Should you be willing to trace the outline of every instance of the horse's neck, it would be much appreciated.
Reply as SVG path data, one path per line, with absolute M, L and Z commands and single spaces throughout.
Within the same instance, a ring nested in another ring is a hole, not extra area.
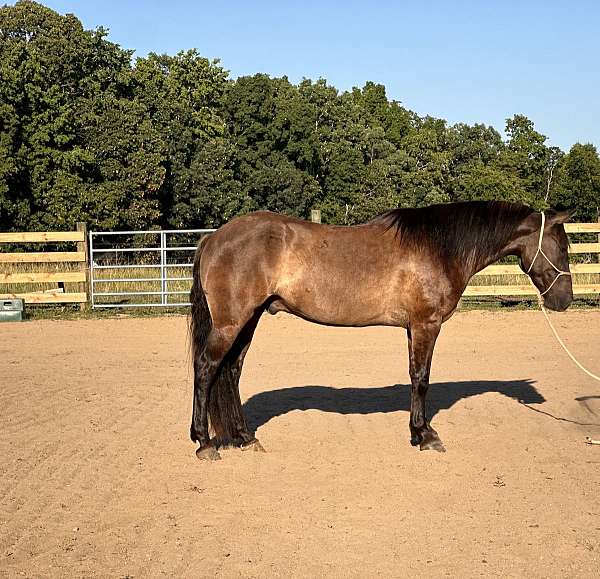
M 515 243 L 516 235 L 515 231 L 515 238 L 511 238 L 508 243 L 502 244 L 499 243 L 497 248 L 496 248 L 487 255 L 478 255 L 476 251 L 474 250 L 472 259 L 468 260 L 468 263 L 464 264 L 465 276 L 466 283 L 477 273 L 479 272 L 489 265 L 509 255 L 513 255 L 518 256 L 520 253 Z

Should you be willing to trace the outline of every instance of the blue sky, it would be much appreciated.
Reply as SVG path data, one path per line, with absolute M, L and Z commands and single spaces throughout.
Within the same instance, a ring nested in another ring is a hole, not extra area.
M 256 0 L 206 1 L 109 0 L 95 1 L 48 0 L 41 2 L 61 13 L 71 12 L 77 15 L 88 29 L 103 26 L 110 30 L 109 39 L 143 56 L 150 51 L 171 54 L 194 47 L 205 57 L 219 58 L 232 77 L 263 72 L 276 76 L 287 75 L 294 83 L 305 77 L 314 79 L 322 77 L 341 90 L 363 85 L 368 79 L 386 85 L 389 98 L 400 100 L 405 106 L 421 114 L 430 114 L 454 122 L 485 123 L 503 130 L 506 118 L 520 112 L 533 120 L 537 129 L 549 137 L 549 142 L 567 151 L 574 142 L 590 142 L 600 146 L 600 1 L 518 1 L 506 0 L 455 1 L 313 1 Z

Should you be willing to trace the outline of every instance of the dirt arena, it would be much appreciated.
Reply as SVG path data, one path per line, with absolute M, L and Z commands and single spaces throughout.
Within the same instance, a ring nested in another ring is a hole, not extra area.
M 406 338 L 403 331 L 389 328 L 343 329 L 319 327 L 282 314 L 263 318 L 246 362 L 241 387 L 246 411 L 267 454 L 225 450 L 219 463 L 199 463 L 188 436 L 191 396 L 185 317 L 177 317 L 13 323 L 0 325 L 0 575 L 10 577 L 404 577 L 597 577 L 600 561 L 600 446 L 584 445 L 585 435 L 600 438 L 600 385 L 581 373 L 561 352 L 539 312 L 463 312 L 444 325 L 434 358 L 430 396 L 433 423 L 445 444 L 447 453 L 420 452 L 409 445 Z M 562 333 L 583 362 L 600 372 L 600 311 L 578 311 L 554 316 Z

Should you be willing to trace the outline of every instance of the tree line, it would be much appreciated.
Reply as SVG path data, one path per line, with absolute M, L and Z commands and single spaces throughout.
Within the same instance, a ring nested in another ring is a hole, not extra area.
M 522 202 L 535 207 L 577 208 L 577 220 L 595 220 L 600 202 L 600 160 L 594 145 L 577 143 L 566 153 L 550 145 L 528 117 L 517 114 L 507 120 L 504 137 L 490 125 L 449 124 L 443 119 L 418 115 L 386 95 L 385 86 L 371 82 L 350 91 L 339 91 L 322 79 L 292 83 L 286 77 L 272 78 L 262 73 L 231 80 L 219 61 L 206 59 L 192 49 L 175 55 L 153 54 L 132 60 L 133 53 L 108 40 L 106 29 L 86 30 L 74 14 L 61 15 L 38 3 L 25 0 L 0 8 L 0 230 L 71 229 L 77 221 L 86 221 L 94 229 L 128 229 L 216 227 L 237 215 L 262 208 L 308 218 L 311 209 L 320 209 L 324 223 L 357 224 L 391 208 L 462 200 L 495 199 Z

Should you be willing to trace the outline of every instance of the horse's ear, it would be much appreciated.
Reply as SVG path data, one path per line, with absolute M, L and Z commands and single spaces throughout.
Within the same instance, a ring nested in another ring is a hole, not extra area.
M 572 210 L 558 211 L 551 210 L 547 212 L 547 219 L 548 223 L 552 225 L 559 224 L 563 224 L 570 221 L 577 211 L 573 209 Z

